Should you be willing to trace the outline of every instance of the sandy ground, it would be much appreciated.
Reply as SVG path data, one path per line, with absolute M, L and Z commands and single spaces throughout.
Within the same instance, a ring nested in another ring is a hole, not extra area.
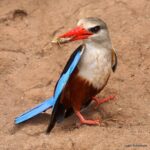
M 139 150 L 150 150 L 150 56 L 150 44 L 148 43 L 150 38 L 150 0 L 144 0 L 78 0 L 74 1 L 68 0 L 1 0 L 0 3 L 0 150 L 27 150 L 31 149 L 42 150 L 63 150 L 61 149 L 70 150 Z M 118 100 L 101 105 L 97 110 L 93 110 L 94 104 L 90 105 L 83 113 L 88 118 L 101 118 L 104 122 L 99 126 L 82 126 L 79 128 L 76 127 L 77 118 L 73 116 L 67 119 L 62 123 L 57 125 L 50 135 L 46 135 L 45 131 L 50 117 L 49 113 L 42 114 L 34 118 L 19 126 L 14 126 L 14 118 L 27 109 L 32 107 L 41 102 L 45 99 L 51 96 L 56 82 L 61 71 L 66 61 L 71 53 L 81 42 L 76 42 L 64 45 L 60 48 L 56 46 L 51 45 L 50 41 L 55 33 L 62 33 L 75 26 L 78 19 L 91 16 L 96 16 L 103 19 L 108 25 L 113 45 L 118 51 L 119 64 L 116 73 L 112 75 L 107 86 L 102 93 L 97 96 L 101 97 L 105 97 L 113 93 L 118 96 Z

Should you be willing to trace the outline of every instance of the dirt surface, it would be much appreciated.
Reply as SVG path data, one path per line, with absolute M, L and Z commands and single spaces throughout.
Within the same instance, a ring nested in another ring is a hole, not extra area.
M 139 150 L 150 150 L 150 43 L 148 43 L 150 38 L 150 0 L 91 0 L 78 0 L 74 1 L 68 0 L 12 0 L 1 0 L 0 3 L 0 91 L 0 150 L 27 150 L 31 149 L 42 150 L 63 150 L 61 149 L 70 150 Z M 112 75 L 107 86 L 102 93 L 97 96 L 101 97 L 105 97 L 111 94 L 117 95 L 118 99 L 102 105 L 98 109 L 94 110 L 94 104 L 91 104 L 83 113 L 88 118 L 99 118 L 103 121 L 100 126 L 83 126 L 76 128 L 77 117 L 73 116 L 67 119 L 62 124 L 57 124 L 50 135 L 46 135 L 45 132 L 50 117 L 49 113 L 42 114 L 34 118 L 19 126 L 14 126 L 14 118 L 21 113 L 48 98 L 52 95 L 55 84 L 64 65 L 69 56 L 72 52 L 81 42 L 76 42 L 64 45 L 61 48 L 57 46 L 51 45 L 50 41 L 55 33 L 62 33 L 75 26 L 77 21 L 81 18 L 95 16 L 103 19 L 108 25 L 113 45 L 118 51 L 119 64 L 116 73 Z

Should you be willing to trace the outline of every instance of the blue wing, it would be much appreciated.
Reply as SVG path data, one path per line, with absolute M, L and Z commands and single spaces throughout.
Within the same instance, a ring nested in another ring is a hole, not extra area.
M 77 48 L 71 56 L 66 65 L 59 79 L 56 84 L 53 96 L 49 99 L 46 100 L 40 104 L 33 108 L 27 111 L 19 116 L 15 118 L 15 124 L 18 124 L 23 122 L 43 112 L 47 110 L 48 109 L 53 107 L 57 101 L 61 93 L 69 78 L 72 73 L 76 67 L 81 57 L 83 50 L 83 46 L 79 46 L 81 47 Z

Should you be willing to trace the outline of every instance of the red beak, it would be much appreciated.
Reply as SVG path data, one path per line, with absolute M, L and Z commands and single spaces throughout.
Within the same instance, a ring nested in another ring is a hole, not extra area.
M 91 35 L 93 34 L 87 30 L 83 28 L 78 26 L 78 27 L 75 28 L 62 35 L 61 35 L 53 40 L 52 42 L 55 43 L 64 43 L 73 41 L 77 40 L 81 40 L 86 39 Z

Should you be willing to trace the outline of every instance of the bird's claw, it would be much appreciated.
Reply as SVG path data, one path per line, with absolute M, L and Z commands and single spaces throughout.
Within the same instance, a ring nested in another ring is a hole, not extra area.
M 98 119 L 94 120 L 81 120 L 80 122 L 81 126 L 82 124 L 91 125 L 100 125 L 100 120 Z

